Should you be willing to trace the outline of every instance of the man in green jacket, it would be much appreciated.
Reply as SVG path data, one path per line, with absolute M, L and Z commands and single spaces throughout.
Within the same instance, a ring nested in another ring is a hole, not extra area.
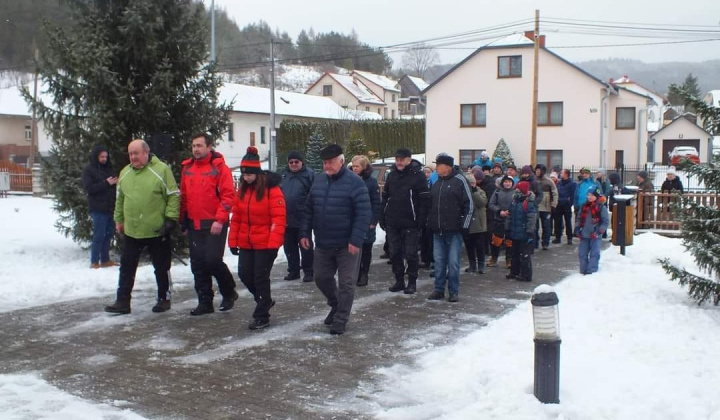
M 127 314 L 131 312 L 130 301 L 140 255 L 145 246 L 149 250 L 158 287 L 158 297 L 156 305 L 152 308 L 152 312 L 163 312 L 170 309 L 170 272 L 172 252 L 169 234 L 179 217 L 180 199 L 178 187 L 169 167 L 155 156 L 150 154 L 150 148 L 144 140 L 133 140 L 128 147 L 130 163 L 120 173 L 117 184 L 118 194 L 114 214 L 114 218 L 118 234 L 124 234 L 124 242 L 116 301 L 111 305 L 105 307 L 106 313 Z

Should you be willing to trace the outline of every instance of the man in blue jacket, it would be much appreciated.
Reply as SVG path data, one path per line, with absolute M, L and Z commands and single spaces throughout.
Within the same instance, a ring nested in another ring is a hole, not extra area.
M 587 167 L 583 167 L 580 171 L 582 179 L 577 186 L 573 203 L 576 215 L 579 213 L 580 209 L 585 203 L 587 200 L 587 193 L 596 189 L 600 189 L 602 192 L 602 188 L 596 180 L 592 177 L 590 169 Z
M 572 218 L 575 195 L 577 184 L 573 179 L 568 169 L 562 169 L 560 177 L 557 185 L 558 197 L 558 204 L 553 215 L 554 221 L 554 232 L 555 238 L 552 243 L 557 244 L 561 243 L 562 232 L 564 224 L 568 245 L 572 245 L 573 241 L 573 233 Z
M 303 282 L 313 282 L 313 253 L 312 246 L 307 250 L 299 246 L 300 222 L 305 202 L 315 178 L 315 173 L 304 165 L 304 159 L 301 153 L 297 151 L 290 151 L 287 158 L 288 168 L 281 173 L 282 179 L 280 186 L 285 197 L 286 205 L 286 225 L 283 248 L 288 262 L 287 274 L 284 280 L 299 280 L 301 267 L 304 273 Z
M 326 298 L 331 310 L 323 323 L 331 327 L 330 334 L 339 335 L 345 332 L 354 299 L 354 289 L 358 275 L 362 247 L 371 219 L 371 206 L 368 191 L 364 181 L 351 171 L 347 169 L 341 147 L 336 144 L 331 144 L 320 151 L 320 157 L 323 161 L 323 174 L 316 176 L 306 201 L 302 222 L 300 235 L 302 248 L 309 249 L 311 245 L 310 240 L 313 231 L 315 236 L 314 278 L 317 286 Z M 338 276 L 337 286 L 335 279 L 336 272 Z

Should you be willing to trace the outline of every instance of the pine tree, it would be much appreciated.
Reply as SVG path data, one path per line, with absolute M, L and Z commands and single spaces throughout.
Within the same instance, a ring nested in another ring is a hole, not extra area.
M 671 276 L 671 281 L 678 281 L 681 286 L 688 286 L 688 295 L 700 304 L 708 300 L 712 300 L 716 306 L 720 303 L 720 246 L 720 208 L 692 201 L 686 197 L 681 196 L 680 205 L 676 207 L 676 211 L 682 223 L 682 241 L 685 248 L 693 255 L 698 267 L 706 273 L 710 278 L 690 272 L 683 268 L 679 268 L 671 264 L 669 259 L 662 259 L 661 263 L 666 272 Z M 683 87 L 670 86 L 671 92 L 680 96 L 692 106 L 702 118 L 706 129 L 712 133 L 720 133 L 720 110 L 704 103 Z M 690 165 L 683 169 L 699 178 L 708 189 L 716 193 L 720 190 L 720 166 L 714 163 Z
M 225 130 L 228 122 L 229 105 L 217 106 L 217 92 L 221 82 L 213 65 L 207 63 L 208 50 L 207 45 L 208 32 L 204 8 L 191 0 L 118 0 L 110 2 L 99 1 L 69 0 L 70 23 L 63 29 L 46 24 L 45 33 L 47 44 L 41 46 L 40 60 L 37 65 L 46 93 L 53 98 L 51 103 L 33 102 L 29 91 L 24 91 L 25 98 L 37 110 L 52 138 L 51 156 L 44 164 L 50 191 L 55 197 L 55 208 L 60 217 L 55 225 L 61 232 L 79 242 L 90 241 L 91 227 L 84 190 L 80 181 L 83 168 L 88 162 L 88 155 L 93 145 L 99 143 L 108 146 L 114 167 L 119 170 L 128 163 L 127 144 L 134 138 L 146 138 L 155 133 L 164 133 L 172 136 L 171 155 L 167 160 L 178 180 L 182 159 L 189 154 L 192 134 L 205 131 L 217 136 Z
M 305 165 L 315 172 L 318 173 L 322 172 L 323 165 L 320 156 L 320 152 L 327 144 L 325 137 L 321 132 L 316 130 L 309 138 L 307 149 Z
M 364 139 L 362 137 L 362 132 L 357 124 L 353 124 L 350 134 L 350 138 L 347 142 L 345 146 L 345 154 L 348 160 L 357 155 L 367 155 L 368 151 L 367 145 L 364 143 Z
M 515 164 L 509 147 L 502 137 L 498 142 L 498 143 L 492 157 L 493 161 L 497 158 L 501 158 L 503 163 L 503 167 L 506 167 L 511 164 Z

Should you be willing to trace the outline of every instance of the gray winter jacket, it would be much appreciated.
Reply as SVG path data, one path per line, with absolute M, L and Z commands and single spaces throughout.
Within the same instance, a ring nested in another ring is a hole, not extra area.
M 474 208 L 474 212 L 469 229 L 469 234 L 487 232 L 486 206 L 488 201 L 485 193 L 480 187 L 471 187 Z
M 509 188 L 511 189 L 507 189 L 501 188 L 497 189 L 489 201 L 488 206 L 488 218 L 492 213 L 492 217 L 497 221 L 502 221 L 505 219 L 500 216 L 500 211 L 504 210 L 508 210 L 513 199 L 514 187 Z

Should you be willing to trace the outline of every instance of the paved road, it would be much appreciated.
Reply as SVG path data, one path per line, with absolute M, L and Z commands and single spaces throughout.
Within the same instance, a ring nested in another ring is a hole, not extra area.
M 422 272 L 415 296 L 387 292 L 393 275 L 384 260 L 375 260 L 368 287 L 357 289 L 353 313 L 346 334 L 332 337 L 322 322 L 328 309 L 313 283 L 282 281 L 286 265 L 277 265 L 273 271 L 273 293 L 277 304 L 272 310 L 271 328 L 255 332 L 246 329 L 254 304 L 240 283 L 241 296 L 234 310 L 191 318 L 189 311 L 197 304 L 193 290 L 182 290 L 174 293 L 172 310 L 163 314 L 152 314 L 153 293 L 135 294 L 131 316 L 112 316 L 101 311 L 111 297 L 80 300 L 0 314 L 4 339 L 0 354 L 0 373 L 39 371 L 51 384 L 82 398 L 102 402 L 127 402 L 122 406 L 153 419 L 364 419 L 372 417 L 361 408 L 368 394 L 357 391 L 360 384 L 372 384 L 377 378 L 376 369 L 400 363 L 412 364 L 414 354 L 428 347 L 451 343 L 530 298 L 530 291 L 540 283 L 554 283 L 577 269 L 576 246 L 562 245 L 534 254 L 534 282 L 527 283 L 505 280 L 505 268 L 489 268 L 484 275 L 462 274 L 459 304 L 425 300 L 434 287 L 427 271 Z

